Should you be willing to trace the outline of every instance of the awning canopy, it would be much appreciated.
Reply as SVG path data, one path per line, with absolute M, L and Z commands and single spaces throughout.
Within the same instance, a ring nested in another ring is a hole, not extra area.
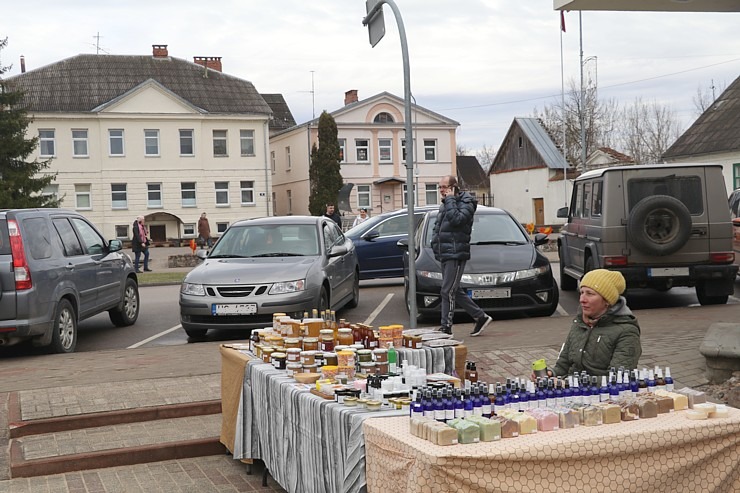
M 592 10 L 615 11 L 654 11 L 677 12 L 740 12 L 740 3 L 736 0 L 553 0 L 553 6 L 555 10 L 564 10 L 568 11 L 577 10 L 588 11 Z
M 374 185 L 387 184 L 399 183 L 403 183 L 407 182 L 404 179 L 395 177 L 384 177 L 386 178 L 381 178 L 373 182 Z

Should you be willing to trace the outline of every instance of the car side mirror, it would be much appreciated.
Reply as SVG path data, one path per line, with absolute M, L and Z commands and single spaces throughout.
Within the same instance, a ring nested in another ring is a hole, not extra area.
M 536 233 L 534 237 L 534 242 L 535 246 L 539 246 L 548 243 L 548 235 L 543 233 Z
M 328 253 L 328 257 L 331 258 L 341 256 L 347 254 L 348 250 L 348 248 L 344 245 L 335 245 L 330 248 L 330 249 Z
M 204 260 L 207 258 L 209 251 L 204 249 L 197 249 L 195 253 L 196 257 L 200 258 L 200 259 Z
M 568 216 L 568 212 L 569 208 L 567 207 L 562 207 L 557 210 L 557 217 L 560 218 L 567 218 Z
M 408 250 L 408 238 L 404 238 L 397 241 L 396 246 L 402 250 L 407 252 Z
M 372 230 L 367 232 L 361 236 L 362 239 L 367 241 L 371 241 L 376 238 L 380 236 L 378 231 L 376 230 Z
M 122 250 L 123 246 L 122 241 L 117 239 L 111 239 L 113 240 L 109 240 L 108 247 L 108 252 L 110 253 Z

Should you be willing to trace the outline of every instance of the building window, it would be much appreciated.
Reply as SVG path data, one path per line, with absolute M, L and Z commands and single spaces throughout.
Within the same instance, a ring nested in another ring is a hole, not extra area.
M 273 175 L 276 171 L 276 155 L 275 151 L 271 151 L 271 168 Z
M 52 184 L 45 186 L 41 192 L 42 197 L 47 197 L 52 199 L 53 200 L 58 200 L 58 185 L 56 184 Z
M 345 162 L 346 148 L 346 139 L 341 138 L 343 139 L 338 139 L 339 151 L 339 162 L 341 163 Z
M 148 208 L 162 208 L 162 188 L 161 183 L 147 183 L 147 204 Z
M 190 156 L 194 155 L 194 131 L 191 129 L 179 129 L 180 145 L 180 155 L 186 156 Z
M 76 209 L 91 210 L 91 184 L 75 184 L 75 205 Z
M 145 156 L 159 156 L 160 153 L 159 148 L 159 130 L 153 129 L 148 130 L 144 130 L 145 140 Z
M 424 139 L 424 161 L 436 161 L 437 157 L 437 150 L 436 152 L 437 141 L 433 139 Z
M 196 207 L 196 182 L 181 182 L 181 203 L 182 207 Z
M 109 129 L 109 156 L 124 156 L 124 131 L 121 129 Z
M 404 184 L 403 187 L 403 198 L 402 196 L 403 202 L 402 200 L 403 207 L 408 207 L 407 194 L 408 189 L 407 184 Z M 418 201 L 416 199 L 416 190 L 415 185 L 414 185 L 412 193 L 414 194 L 414 204 L 416 205 Z
M 356 154 L 356 158 L 357 162 L 369 162 L 369 141 L 365 139 L 355 139 Z
M 287 207 L 288 205 L 287 215 L 291 215 L 292 213 L 292 193 L 291 189 L 286 191 L 287 197 Z
M 74 157 L 88 157 L 88 129 L 82 129 L 80 130 L 72 130 L 73 152 Z
M 392 139 L 378 139 L 379 149 L 379 162 L 392 162 Z
M 217 223 L 217 233 L 222 234 L 228 229 L 229 222 L 223 222 L 221 223 Z
M 733 189 L 735 189 L 740 188 L 740 164 L 734 162 L 733 167 L 733 181 L 734 185 Z
M 213 130 L 213 156 L 227 156 L 227 130 Z
M 394 119 L 392 115 L 390 113 L 384 112 L 380 112 L 374 119 L 374 123 L 394 123 Z
M 111 191 L 112 209 L 127 209 L 127 184 L 123 183 L 112 183 L 111 186 Z
M 196 233 L 195 232 L 196 225 L 192 223 L 190 224 L 183 224 L 183 236 L 188 237 L 194 237 Z
M 371 208 L 371 185 L 357 185 L 357 193 L 358 207 L 365 208 Z
M 51 129 L 52 130 L 39 130 L 39 139 L 40 157 L 55 157 L 55 130 Z
M 425 195 L 426 205 L 437 205 L 438 203 L 439 193 L 437 184 L 425 184 Z
M 127 225 L 115 225 L 115 232 L 116 238 L 127 239 L 129 238 L 129 226 Z
M 229 182 L 215 182 L 216 206 L 229 206 Z
M 240 140 L 241 156 L 255 156 L 254 145 L 254 130 L 240 130 Z
M 254 198 L 254 181 L 240 181 L 241 201 L 241 205 L 252 205 L 255 203 Z
M 289 146 L 285 148 L 286 162 L 286 168 L 287 170 L 291 170 L 292 165 L 291 158 L 291 150 Z

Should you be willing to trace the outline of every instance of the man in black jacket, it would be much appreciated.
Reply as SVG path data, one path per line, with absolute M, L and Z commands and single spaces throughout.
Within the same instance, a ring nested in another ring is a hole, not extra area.
M 471 336 L 478 336 L 492 320 L 467 294 L 459 285 L 464 271 L 466 261 L 470 259 L 470 242 L 475 211 L 477 207 L 477 201 L 469 193 L 458 190 L 456 177 L 448 175 L 442 178 L 439 183 L 439 188 L 442 199 L 433 232 L 432 246 L 436 259 L 441 262 L 442 269 L 441 302 L 441 331 L 452 335 L 452 325 L 456 303 L 477 321 Z
M 323 215 L 326 217 L 333 220 L 342 230 L 342 220 L 340 214 L 336 211 L 333 203 L 326 203 L 326 213 Z

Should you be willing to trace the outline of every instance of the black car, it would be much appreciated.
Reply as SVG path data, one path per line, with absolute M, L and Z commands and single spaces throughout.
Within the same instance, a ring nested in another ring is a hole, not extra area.
M 556 311 L 559 299 L 558 286 L 553 276 L 549 260 L 535 247 L 547 243 L 547 235 L 537 233 L 532 240 L 520 223 L 508 212 L 502 209 L 479 206 L 475 212 L 471 241 L 471 258 L 466 264 L 461 284 L 475 302 L 488 314 L 507 313 L 529 316 L 550 316 Z M 416 257 L 416 298 L 419 317 L 440 317 L 441 264 L 434 258 L 431 242 L 437 215 L 437 210 L 427 212 L 416 233 L 418 253 Z M 408 295 L 408 253 L 404 254 L 405 286 Z M 407 251 L 406 241 L 402 239 L 397 246 Z
M 398 241 L 408 237 L 408 209 L 402 209 L 380 214 L 370 218 L 345 233 L 346 237 L 352 240 L 355 246 L 360 267 L 360 279 L 389 278 L 403 276 L 403 253 L 397 246 Z M 427 211 L 436 210 L 438 206 L 425 206 L 414 209 L 415 223 L 417 227 Z

